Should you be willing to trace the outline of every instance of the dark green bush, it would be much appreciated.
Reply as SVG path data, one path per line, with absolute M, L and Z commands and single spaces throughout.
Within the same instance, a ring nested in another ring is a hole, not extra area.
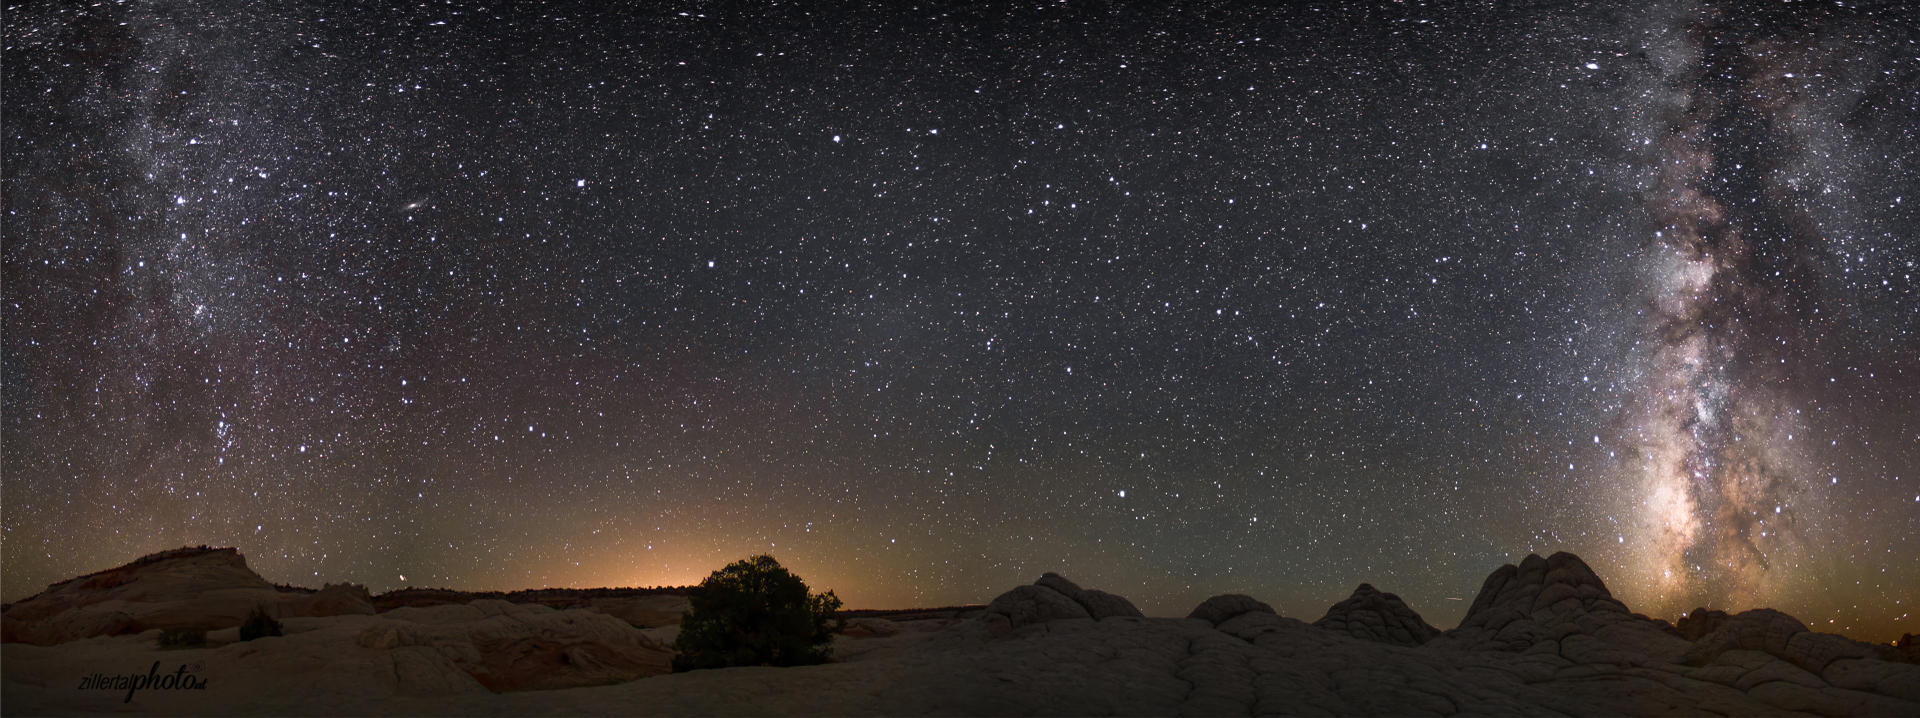
M 813 596 L 802 580 L 779 565 L 772 556 L 762 555 L 731 564 L 702 581 L 689 595 L 690 609 L 681 622 L 673 665 L 676 671 L 737 666 L 792 666 L 825 663 L 833 634 L 842 627 L 833 614 L 843 604 L 831 591 Z
M 204 646 L 206 642 L 207 629 L 201 628 L 176 628 L 163 630 L 158 639 L 158 645 L 167 648 L 180 648 Z
M 250 641 L 258 638 L 283 635 L 281 623 L 274 619 L 268 614 L 263 606 L 257 606 L 240 627 L 239 634 L 241 641 Z

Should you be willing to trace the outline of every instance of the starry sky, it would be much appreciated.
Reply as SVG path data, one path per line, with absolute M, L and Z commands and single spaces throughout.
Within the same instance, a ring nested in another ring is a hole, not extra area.
M 1401 595 L 1439 627 L 1455 624 L 1490 570 L 1536 551 L 1580 553 L 1635 610 L 1670 619 L 1693 607 L 1779 607 L 1817 628 L 1885 641 L 1920 625 L 1920 231 L 1920 13 L 1899 3 L 1346 3 L 1278 10 L 1265 3 L 676 3 L 430 2 L 348 9 L 321 2 L 116 2 L 9 6 L 4 27 L 4 535 L 4 597 L 179 545 L 235 546 L 270 581 L 491 589 L 691 584 L 729 562 L 764 551 L 854 608 L 977 603 L 1050 570 L 1176 617 L 1211 594 L 1244 591 L 1310 621 L 1364 580 Z

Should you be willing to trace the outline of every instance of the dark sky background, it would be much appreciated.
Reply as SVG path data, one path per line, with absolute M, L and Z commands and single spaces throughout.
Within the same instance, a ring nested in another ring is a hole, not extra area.
M 1401 595 L 1437 626 L 1456 624 L 1488 571 L 1533 552 L 1578 552 L 1633 609 L 1670 619 L 1688 608 L 1778 606 L 1817 628 L 1885 641 L 1920 626 L 1920 308 L 1920 14 L 1902 3 L 1333 5 L 1282 10 L 1260 3 L 806 4 L 433 2 L 351 11 L 316 2 L 28 4 L 6 9 L 4 66 L 4 596 L 185 544 L 236 546 L 271 581 L 483 589 L 691 584 L 727 563 L 762 551 L 859 608 L 980 602 L 1049 570 L 1131 599 L 1152 615 L 1182 615 L 1208 595 L 1243 591 L 1310 621 L 1364 580 Z

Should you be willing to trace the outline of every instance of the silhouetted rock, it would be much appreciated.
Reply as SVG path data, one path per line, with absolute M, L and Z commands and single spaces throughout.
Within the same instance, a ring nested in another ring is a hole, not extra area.
M 1102 591 L 1084 589 L 1057 573 L 1047 572 L 1032 585 L 1018 587 L 998 597 L 986 607 L 985 613 L 1006 616 L 1010 627 L 1015 629 L 1028 625 L 1066 618 L 1088 618 L 1096 620 L 1112 617 L 1143 617 L 1142 613 L 1125 598 Z
M 1796 618 L 1772 609 L 1754 609 L 1725 618 L 1718 628 L 1697 640 L 1682 658 L 1687 665 L 1703 666 L 1729 652 L 1737 650 L 1759 651 L 1783 660 L 1816 675 L 1820 675 L 1837 662 L 1853 659 L 1870 659 L 1904 664 L 1904 656 L 1893 646 L 1858 641 L 1834 634 L 1812 632 Z M 1920 700 L 1920 682 L 1912 687 L 1914 700 Z M 1916 671 L 1916 679 L 1920 680 L 1920 671 Z
M 374 613 L 370 594 L 365 586 L 359 584 L 343 583 L 341 584 L 325 584 L 322 589 L 310 595 L 306 600 L 306 616 L 324 616 Z
M 1582 560 L 1570 553 L 1559 552 L 1546 559 L 1531 554 L 1518 565 L 1504 565 L 1489 575 L 1460 625 L 1437 638 L 1444 646 L 1478 650 L 1526 651 L 1540 645 L 1565 649 L 1571 640 L 1575 647 L 1591 646 L 1587 639 L 1604 631 L 1632 644 L 1632 648 L 1674 663 L 1686 648 L 1685 640 L 1667 633 L 1665 622 L 1655 622 L 1633 614 L 1611 595 L 1603 583 Z
M 1250 612 L 1260 612 L 1277 615 L 1272 607 L 1249 596 L 1242 594 L 1223 594 L 1206 599 L 1186 617 L 1200 619 L 1218 625 L 1237 616 Z
M 1097 620 L 1112 617 L 1144 617 L 1143 613 L 1126 598 L 1096 589 L 1087 589 L 1075 598 L 1088 612 L 1091 617 Z
M 1054 572 L 1045 572 L 1033 585 L 1049 588 L 1066 596 L 1077 600 L 1083 589 L 1073 582 Z
M 1672 633 L 1690 641 L 1696 641 L 1718 629 L 1727 620 L 1728 615 L 1725 611 L 1713 610 L 1700 607 L 1682 616 L 1673 627 Z
M 1361 583 L 1349 598 L 1330 607 L 1327 614 L 1311 625 L 1349 635 L 1362 640 L 1408 646 L 1420 645 L 1440 635 L 1441 631 L 1427 623 L 1398 596 L 1391 593 L 1382 593 L 1370 584 Z
M 1077 602 L 1053 589 L 1036 585 L 1017 586 L 995 598 L 987 607 L 986 612 L 1006 616 L 1012 628 L 1017 629 L 1027 625 L 1055 620 L 1073 618 L 1090 619 L 1091 615 Z

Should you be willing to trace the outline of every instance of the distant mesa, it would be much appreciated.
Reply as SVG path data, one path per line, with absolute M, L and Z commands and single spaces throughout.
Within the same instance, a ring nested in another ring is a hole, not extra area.
M 39 594 L 5 606 L 2 642 L 50 645 L 99 636 L 131 635 L 154 629 L 197 628 L 216 630 L 238 626 L 256 605 L 264 605 L 275 619 L 386 613 L 395 609 L 469 604 L 483 599 L 559 609 L 580 608 L 611 615 L 641 629 L 678 624 L 689 587 L 643 588 L 538 589 L 509 592 L 474 592 L 412 587 L 374 596 L 359 584 L 330 584 L 318 589 L 272 584 L 251 570 L 236 549 L 200 546 L 175 549 L 144 556 L 123 566 L 58 582 Z
M 1422 645 L 1441 634 L 1440 630 L 1428 624 L 1397 595 L 1390 593 L 1382 593 L 1370 584 L 1361 583 L 1349 598 L 1330 607 L 1327 614 L 1312 624 L 1316 627 L 1346 634 L 1358 639 L 1404 646 Z
M 468 604 L 480 600 L 495 600 L 518 604 L 534 604 L 556 609 L 583 609 L 616 617 L 638 628 L 654 628 L 677 625 L 686 607 L 690 587 L 659 587 L 651 588 L 533 589 L 508 592 L 489 591 L 485 592 L 460 591 L 441 588 L 405 588 L 374 596 L 371 600 L 377 612 L 384 613 L 397 608 Z

